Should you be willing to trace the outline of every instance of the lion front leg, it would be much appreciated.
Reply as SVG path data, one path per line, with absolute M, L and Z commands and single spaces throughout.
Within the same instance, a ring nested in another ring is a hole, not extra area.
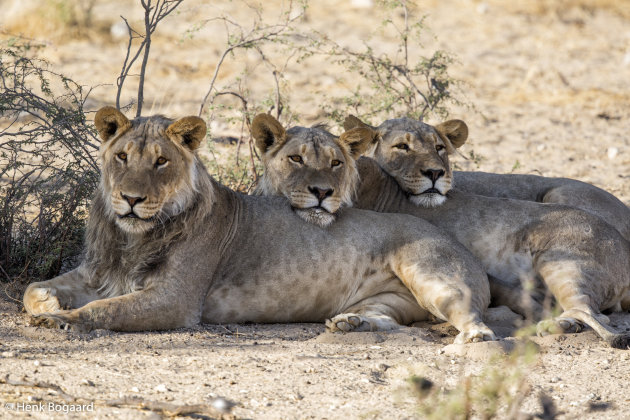
M 86 276 L 83 275 L 80 267 L 47 281 L 33 283 L 29 285 L 24 294 L 23 303 L 26 310 L 30 315 L 36 315 L 44 313 L 49 313 L 64 309 L 78 308 L 92 301 L 100 298 L 97 290 L 88 285 Z
M 482 341 L 493 341 L 498 339 L 494 333 L 483 321 L 483 315 L 490 301 L 490 295 L 485 273 L 477 275 L 473 272 L 458 273 L 453 271 L 442 273 L 440 267 L 427 268 L 411 265 L 403 269 L 398 270 L 400 279 L 409 288 L 421 307 L 425 309 L 438 318 L 448 322 L 461 332 L 455 339 L 455 343 L 466 343 Z M 474 291 L 462 280 L 470 275 L 469 281 L 476 280 L 477 286 Z
M 95 329 L 105 329 L 117 331 L 128 331 L 164 330 L 184 327 L 190 327 L 199 323 L 201 318 L 201 301 L 196 306 L 189 303 L 199 301 L 193 294 L 188 294 L 182 291 L 166 290 L 154 286 L 152 287 L 121 296 L 93 301 L 80 308 L 36 315 L 35 318 L 49 325 L 66 326 L 80 332 L 88 332 Z

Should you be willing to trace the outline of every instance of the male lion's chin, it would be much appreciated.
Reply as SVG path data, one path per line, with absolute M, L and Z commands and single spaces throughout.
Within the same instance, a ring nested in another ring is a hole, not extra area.
M 423 193 L 421 194 L 412 194 L 408 197 L 412 203 L 418 206 L 429 208 L 432 208 L 440 206 L 446 201 L 447 197 L 439 193 Z
M 119 227 L 124 231 L 131 234 L 141 234 L 145 233 L 149 231 L 153 228 L 154 224 L 152 220 L 145 220 L 138 218 L 123 217 L 125 218 L 117 218 L 116 222 Z
M 296 214 L 304 220 L 309 223 L 317 225 L 324 228 L 332 224 L 336 220 L 336 215 L 318 207 L 318 208 L 299 209 L 295 209 Z

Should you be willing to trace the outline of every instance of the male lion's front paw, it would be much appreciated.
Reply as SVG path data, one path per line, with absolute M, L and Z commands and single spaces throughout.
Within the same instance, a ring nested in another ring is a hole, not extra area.
M 369 323 L 362 320 L 362 318 L 359 314 L 352 313 L 343 314 L 337 315 L 331 319 L 326 320 L 326 327 L 327 331 L 333 332 L 337 332 L 341 331 L 343 332 L 358 331 L 370 331 L 371 327 Z
M 462 344 L 478 342 L 487 341 L 497 341 L 498 339 L 492 330 L 488 328 L 481 328 L 477 329 L 473 329 L 468 331 L 463 331 L 458 334 L 454 340 L 454 344 Z
M 27 311 L 32 315 L 36 315 L 44 313 L 51 313 L 63 309 L 56 294 L 54 289 L 43 287 L 28 288 L 24 297 L 24 305 Z
M 540 321 L 537 325 L 537 336 L 545 336 L 550 334 L 573 333 L 577 333 L 583 330 L 583 326 L 580 322 L 573 318 L 557 317 L 558 318 L 549 319 Z
M 52 313 L 44 313 L 31 316 L 31 325 L 42 326 L 52 328 L 76 331 L 80 333 L 86 333 L 91 331 L 92 327 L 87 323 L 81 321 L 76 310 L 62 310 Z

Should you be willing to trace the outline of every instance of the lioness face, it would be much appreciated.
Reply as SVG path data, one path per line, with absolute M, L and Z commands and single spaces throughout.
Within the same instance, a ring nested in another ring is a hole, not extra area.
M 102 162 L 102 179 L 106 202 L 117 225 L 126 232 L 134 234 L 142 234 L 186 209 L 192 200 L 195 191 L 194 150 L 205 135 L 205 123 L 200 118 L 188 117 L 175 122 L 160 116 L 141 118 L 129 121 L 118 111 L 107 106 L 96 114 L 95 123 L 103 140 L 100 153 Z
M 382 168 L 395 179 L 414 204 L 426 207 L 434 207 L 443 204 L 446 199 L 446 195 L 452 186 L 452 172 L 449 161 L 448 154 L 465 142 L 468 131 L 464 121 L 453 120 L 440 124 L 434 127 L 416 120 L 405 118 L 386 121 L 374 129 L 378 134 L 377 140 L 373 153 L 373 157 Z M 362 124 L 357 118 L 353 120 L 349 117 L 346 121 L 346 129 L 354 124 Z
M 365 142 L 358 133 L 337 137 L 318 126 L 310 128 L 294 127 L 285 131 L 276 120 L 266 114 L 261 114 L 254 119 L 252 129 L 258 148 L 262 153 L 265 170 L 260 186 L 264 195 L 283 195 L 289 199 L 291 205 L 298 215 L 305 220 L 323 227 L 330 225 L 335 219 L 338 212 L 343 206 L 351 206 L 353 196 L 358 180 L 358 174 L 353 153 L 357 151 L 358 143 Z M 366 135 L 367 129 L 359 134 Z

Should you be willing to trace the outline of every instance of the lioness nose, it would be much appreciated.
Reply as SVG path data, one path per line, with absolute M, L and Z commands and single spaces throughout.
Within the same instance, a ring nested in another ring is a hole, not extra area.
M 429 169 L 425 170 L 421 170 L 422 174 L 430 179 L 434 182 L 435 182 L 441 177 L 445 174 L 444 170 L 438 169 Z
M 332 195 L 334 190 L 332 189 L 323 189 L 316 187 L 308 187 L 309 191 L 314 195 L 321 201 L 328 197 Z
M 146 200 L 146 197 L 136 197 L 128 196 L 122 193 L 121 192 L 122 197 L 128 202 L 131 207 L 133 207 L 135 204 L 143 201 Z

